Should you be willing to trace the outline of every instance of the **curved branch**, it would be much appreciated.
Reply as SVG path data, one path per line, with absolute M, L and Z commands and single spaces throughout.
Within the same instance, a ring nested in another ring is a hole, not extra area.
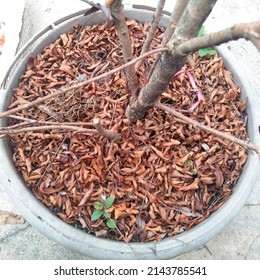
M 8 135 L 13 134 L 17 134 L 27 132 L 53 130 L 67 130 L 82 133 L 88 133 L 99 134 L 113 141 L 121 141 L 122 138 L 120 133 L 114 132 L 115 131 L 105 129 L 100 122 L 100 118 L 94 118 L 92 123 L 77 122 L 69 123 L 62 123 L 43 121 L 39 121 L 25 118 L 21 117 L 11 116 L 21 120 L 26 120 L 25 122 L 13 126 L 5 127 L 0 128 L 0 136 Z M 96 129 L 88 129 L 81 127 L 77 127 L 80 125 L 85 125 L 94 126 Z M 43 126 L 39 126 L 21 127 L 22 126 L 30 124 L 44 124 Z
M 202 37 L 190 39 L 189 41 L 183 43 L 178 46 L 177 50 L 172 49 L 172 51 L 176 51 L 183 55 L 189 54 L 188 53 L 196 51 L 202 48 L 212 47 L 227 42 L 231 40 L 236 40 L 240 38 L 244 38 L 253 42 L 253 43 L 260 52 L 260 22 L 255 22 L 253 23 L 247 23 L 237 24 L 231 27 L 224 29 L 220 31 L 209 34 Z

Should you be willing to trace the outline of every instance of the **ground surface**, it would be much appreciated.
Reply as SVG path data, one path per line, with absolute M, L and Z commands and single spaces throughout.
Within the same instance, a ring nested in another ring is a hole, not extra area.
M 179 259 L 260 259 L 260 181 L 254 187 L 253 193 L 240 213 L 228 227 L 223 232 L 206 244 L 206 246 L 188 254 L 179 257 Z M 28 223 L 23 224 L 16 224 L 0 225 L 0 259 L 84 259 L 87 258 L 64 248 L 48 239 L 32 228 Z M 62 16 L 84 8 L 86 5 L 79 0 L 70 0 L 66 1 L 60 0 L 25 0 L 25 7 L 24 28 L 20 40 L 21 44 L 34 34 L 44 27 Z M 217 30 L 228 26 L 234 23 L 260 20 L 260 3 L 256 0 L 247 1 L 247 5 L 245 8 L 245 1 L 240 0 L 238 1 L 233 0 L 229 1 L 219 0 L 213 12 L 208 19 L 206 26 L 207 30 Z M 255 87 L 260 101 L 260 57 L 254 47 L 249 43 L 240 40 L 237 42 L 232 42 L 228 44 L 229 49 L 235 56 L 248 77 L 250 82 Z M 17 209 L 12 204 L 6 194 L 2 186 L 0 186 L 0 210 L 5 210 L 18 213 Z M 175 1 L 167 1 L 167 7 L 171 7 Z M 13 17 L 13 21 L 15 24 L 15 18 L 11 12 L 9 19 Z M 146 3 L 151 5 L 151 1 L 142 1 L 142 3 Z

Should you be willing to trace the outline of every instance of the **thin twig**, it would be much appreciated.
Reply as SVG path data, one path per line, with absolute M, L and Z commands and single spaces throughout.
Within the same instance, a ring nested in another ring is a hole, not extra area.
M 93 126 L 95 125 L 91 122 L 58 122 L 46 121 L 31 119 L 26 118 L 19 116 L 11 115 L 8 117 L 12 118 L 25 121 L 25 122 L 32 123 L 40 124 L 53 125 L 63 125 L 80 126 Z M 2 129 L 6 129 L 6 127 L 5 127 L 1 127 L 0 130 Z M 7 127 L 8 128 L 13 128 L 14 126 L 10 127 Z
M 93 123 L 95 127 L 98 132 L 98 133 L 107 138 L 113 141 L 121 141 L 122 139 L 121 134 L 119 133 L 113 132 L 115 131 L 105 129 L 100 122 L 100 119 L 98 118 L 94 118 Z
M 147 36 L 141 51 L 141 55 L 147 52 L 149 49 L 153 40 L 159 24 L 162 14 L 165 3 L 166 0 L 159 0 L 157 6 L 156 10 L 154 14 L 153 21 L 151 25 L 150 29 Z M 135 66 L 136 71 L 138 71 L 142 63 L 142 61 L 139 61 Z
M 95 129 L 87 129 L 79 127 L 67 125 L 63 125 L 59 124 L 60 125 L 52 125 L 42 126 L 30 127 L 14 129 L 9 129 L 8 127 L 4 130 L 0 131 L 0 135 L 15 134 L 21 133 L 34 131 L 51 130 L 68 130 L 83 133 L 97 133 L 99 132 Z
M 178 112 L 171 108 L 160 103 L 156 102 L 154 107 L 156 107 L 167 112 L 176 117 L 194 126 L 204 130 L 210 133 L 220 137 L 226 139 L 243 147 L 247 149 L 255 151 L 258 155 L 260 158 L 260 147 L 253 144 L 247 141 L 245 141 L 229 134 L 217 130 L 203 124 L 202 124 L 195 120 L 193 120 L 186 116 Z
M 165 48 L 161 48 L 155 49 L 146 53 L 139 57 L 135 58 L 127 63 L 116 68 L 108 72 L 81 82 L 79 82 L 70 86 L 62 88 L 46 96 L 37 99 L 33 101 L 12 109 L 8 110 L 4 112 L 0 113 L 0 118 L 2 118 L 20 111 L 29 109 L 29 108 L 33 107 L 50 99 L 56 97 L 69 91 L 72 91 L 79 88 L 91 83 L 105 78 L 127 67 L 136 63 L 140 60 L 142 60 L 149 56 L 159 52 L 165 52 L 169 50 L 167 47 L 163 47 Z
M 33 122 L 27 121 L 25 121 L 11 126 L 5 127 L 0 127 L 0 134 L 2 130 L 3 131 L 10 129 L 17 129 L 31 124 Z
M 55 153 L 50 161 L 46 167 L 43 173 L 37 182 L 36 187 L 37 188 L 38 188 L 41 182 L 47 171 L 49 167 L 53 164 L 54 160 L 56 157 L 58 153 L 65 141 L 69 134 L 69 131 L 63 138 L 60 144 L 55 152 Z

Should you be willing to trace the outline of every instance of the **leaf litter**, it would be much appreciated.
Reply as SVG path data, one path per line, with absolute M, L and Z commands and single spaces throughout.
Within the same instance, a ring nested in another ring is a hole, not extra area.
M 139 242 L 158 241 L 190 229 L 205 219 L 229 198 L 247 159 L 247 153 L 238 145 L 219 138 L 179 120 L 156 108 L 150 109 L 145 119 L 132 124 L 125 118 L 124 113 L 129 97 L 126 85 L 125 73 L 122 71 L 96 83 L 92 83 L 52 99 L 37 107 L 17 113 L 16 116 L 41 121 L 51 121 L 61 124 L 60 129 L 38 132 L 27 132 L 11 135 L 14 162 L 28 186 L 39 200 L 64 221 L 84 231 L 100 237 L 116 240 Z M 27 69 L 14 93 L 10 107 L 15 107 L 51 93 L 56 89 L 105 72 L 114 68 L 124 62 L 114 27 L 103 25 L 95 25 L 86 27 L 75 26 L 71 32 L 62 35 L 34 58 L 29 59 Z M 181 74 L 173 78 L 171 83 L 161 97 L 160 101 L 213 128 L 230 133 L 242 139 L 247 139 L 245 105 L 239 98 L 240 91 L 231 74 L 225 67 L 221 58 L 216 55 L 200 57 L 197 52 L 192 55 L 192 63 L 184 66 L 183 71 L 189 71 L 202 94 L 201 103 L 192 112 L 188 111 L 198 96 L 186 75 Z M 62 122 L 92 122 L 94 118 L 99 118 L 105 128 L 118 132 L 123 137 L 120 142 L 111 141 L 100 135 L 62 130 Z M 104 201 L 107 197 L 115 197 L 113 204 L 108 210 L 112 219 L 116 220 L 116 229 L 109 229 L 105 219 L 90 220 L 97 201 Z M 132 20 L 127 21 L 132 39 L 134 55 L 139 55 L 145 36 L 144 31 L 148 28 L 148 24 L 142 24 Z M 147 82 L 146 76 L 155 57 L 149 57 L 139 69 L 139 81 L 142 86 Z M 152 47 L 158 47 L 162 31 L 158 29 Z M 10 119 L 9 126 L 21 123 L 16 119 Z

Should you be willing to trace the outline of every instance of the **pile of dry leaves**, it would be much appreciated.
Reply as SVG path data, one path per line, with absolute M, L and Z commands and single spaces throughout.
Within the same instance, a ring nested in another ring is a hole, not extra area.
M 189 229 L 206 218 L 227 200 L 247 158 L 246 152 L 239 146 L 217 137 L 183 122 L 156 108 L 151 109 L 144 119 L 132 125 L 124 115 L 129 98 L 123 71 L 101 81 L 67 93 L 44 104 L 16 114 L 16 116 L 34 120 L 60 123 L 60 128 L 55 130 L 32 131 L 11 135 L 14 153 L 13 158 L 27 185 L 44 204 L 64 221 L 95 235 L 117 240 L 132 241 L 157 241 Z M 10 107 L 15 107 L 49 94 L 59 88 L 108 71 L 124 63 L 114 27 L 96 25 L 91 27 L 76 26 L 70 33 L 64 34 L 35 58 L 29 60 L 27 70 L 21 78 L 19 86 L 15 91 Z M 191 65 L 184 66 L 193 76 L 203 95 L 202 103 L 192 113 L 188 112 L 188 108 L 196 101 L 196 95 L 184 73 L 174 78 L 168 89 L 163 94 L 160 101 L 211 127 L 230 133 L 242 139 L 247 139 L 246 128 L 245 104 L 239 100 L 239 89 L 232 79 L 230 72 L 224 68 L 222 59 L 217 56 L 200 58 L 194 53 Z M 91 122 L 98 117 L 105 128 L 121 133 L 123 141 L 117 142 L 111 141 L 97 134 L 75 132 L 62 129 L 62 123 L 85 122 L 85 128 L 93 128 Z M 105 216 L 91 222 L 95 202 L 104 200 L 109 197 L 115 197 L 113 204 L 106 210 L 116 222 L 116 229 L 107 228 Z M 128 24 L 133 42 L 134 54 L 138 55 L 148 29 L 148 24 L 140 24 L 132 20 Z M 139 72 L 140 84 L 145 84 L 150 65 L 154 58 L 150 57 L 144 62 Z M 161 32 L 159 29 L 152 47 L 155 48 L 160 42 Z M 14 125 L 22 121 L 12 118 L 9 125 Z

